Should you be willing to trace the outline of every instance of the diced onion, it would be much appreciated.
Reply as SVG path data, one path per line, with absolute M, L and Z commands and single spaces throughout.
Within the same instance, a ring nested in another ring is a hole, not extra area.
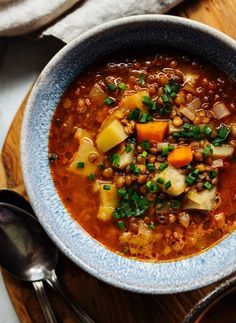
M 217 102 L 219 103 L 216 103 L 212 109 L 212 111 L 215 115 L 217 119 L 221 119 L 231 114 L 229 110 L 226 105 L 222 102 Z
M 195 99 L 191 102 L 188 104 L 187 103 L 187 107 L 191 109 L 196 110 L 200 109 L 201 105 L 202 104 L 200 99 L 197 98 Z
M 190 120 L 193 121 L 195 117 L 195 110 L 194 112 L 193 108 L 189 108 L 188 106 L 181 106 L 179 110 L 182 114 Z
M 221 159 L 215 159 L 217 160 L 213 160 L 212 165 L 214 168 L 224 167 L 223 166 L 223 160 Z
M 107 94 L 101 89 L 100 85 L 96 83 L 92 88 L 89 94 L 90 98 L 92 101 L 100 106 L 104 105 L 103 104 L 105 99 L 107 98 Z

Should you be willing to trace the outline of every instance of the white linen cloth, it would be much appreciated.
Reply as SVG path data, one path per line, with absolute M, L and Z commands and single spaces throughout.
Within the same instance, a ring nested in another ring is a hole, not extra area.
M 128 16 L 142 14 L 150 14 L 165 13 L 184 0 L 127 0 L 123 1 L 115 0 L 86 0 L 83 1 L 73 8 L 73 11 L 62 18 L 50 27 L 43 31 L 42 36 L 52 35 L 60 39 L 66 43 L 68 43 L 78 36 L 91 28 L 115 19 Z

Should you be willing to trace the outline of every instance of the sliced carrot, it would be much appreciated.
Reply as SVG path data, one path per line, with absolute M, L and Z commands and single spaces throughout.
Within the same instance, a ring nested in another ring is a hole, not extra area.
M 173 150 L 168 156 L 168 163 L 176 167 L 180 167 L 188 165 L 192 160 L 193 158 L 193 154 L 190 146 L 182 146 L 184 147 L 179 147 Z
M 162 142 L 163 141 L 168 128 L 168 122 L 162 121 L 154 121 L 143 124 L 136 123 L 136 128 L 138 140 L 140 142 L 144 140 L 154 141 L 158 142 Z

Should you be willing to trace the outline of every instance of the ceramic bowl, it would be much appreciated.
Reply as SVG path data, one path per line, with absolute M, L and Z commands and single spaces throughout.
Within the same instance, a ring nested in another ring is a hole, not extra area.
M 41 74 L 34 87 L 24 115 L 21 143 L 21 154 L 25 184 L 31 202 L 40 222 L 48 234 L 62 252 L 76 264 L 94 276 L 110 284 L 135 292 L 159 294 L 180 292 L 195 289 L 219 280 L 236 270 L 236 231 L 217 245 L 202 253 L 179 261 L 174 261 L 153 263 L 129 259 L 112 252 L 98 243 L 85 232 L 71 217 L 63 205 L 57 193 L 51 177 L 48 158 L 48 136 L 50 124 L 54 111 L 63 93 L 74 79 L 88 66 L 108 54 L 129 48 L 154 46 L 158 48 L 169 47 L 188 51 L 213 63 L 233 77 L 236 78 L 236 42 L 225 35 L 205 25 L 189 20 L 172 16 L 162 15 L 145 15 L 120 19 L 100 26 L 87 32 L 67 45 L 50 61 Z

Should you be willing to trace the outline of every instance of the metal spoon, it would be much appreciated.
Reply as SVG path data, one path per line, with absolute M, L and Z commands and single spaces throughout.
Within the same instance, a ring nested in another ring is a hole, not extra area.
M 33 282 L 34 287 L 38 296 L 40 302 L 43 307 L 44 314 L 47 322 L 57 322 L 54 316 L 43 288 L 43 280 L 47 282 L 54 290 L 60 294 L 75 313 L 79 321 L 89 323 L 94 322 L 84 311 L 67 296 L 57 278 L 55 271 L 58 255 L 57 249 L 45 233 L 37 221 L 27 212 L 15 206 L 5 203 L 0 203 L 0 264 L 19 279 Z M 17 200 L 17 193 L 8 190 L 10 195 Z M 25 201 L 26 205 L 29 204 L 20 194 L 19 202 Z M 6 198 L 1 198 L 6 192 L 0 191 L 0 200 L 6 200 Z M 18 200 L 16 204 L 20 205 Z

